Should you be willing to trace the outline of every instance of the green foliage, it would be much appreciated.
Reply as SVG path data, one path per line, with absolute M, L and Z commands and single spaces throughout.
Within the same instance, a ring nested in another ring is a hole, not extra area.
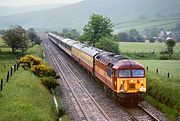
M 128 42 L 129 40 L 129 34 L 126 32 L 120 32 L 122 33 L 118 33 L 119 40 L 123 42 Z
M 159 58 L 161 60 L 168 60 L 170 58 L 165 54 L 161 54 Z
M 148 72 L 147 75 L 147 81 L 148 83 L 147 88 L 148 86 L 147 90 L 147 93 L 152 97 L 163 104 L 169 107 L 170 108 L 175 109 L 177 112 L 180 108 L 179 109 L 180 103 L 180 95 L 179 88 L 180 90 L 178 80 L 169 79 L 156 74 L 151 72 Z
M 64 109 L 63 108 L 59 108 L 59 112 L 58 117 L 63 117 L 66 113 Z
M 79 40 L 82 42 L 87 41 L 90 45 L 92 45 L 90 44 L 95 45 L 95 43 L 99 42 L 99 40 L 103 37 L 109 36 L 112 35 L 113 30 L 112 29 L 113 25 L 110 19 L 99 14 L 93 14 L 90 18 L 90 19 L 87 25 L 85 25 L 84 30 L 83 28 L 84 33 L 83 35 L 79 37 Z
M 119 51 L 119 45 L 115 42 L 116 40 L 114 39 L 117 39 L 112 36 L 108 36 L 110 37 L 103 37 L 99 40 L 100 41 L 96 43 L 95 46 L 95 47 L 108 51 L 115 53 L 117 53 L 118 55 Z
M 56 88 L 54 87 L 59 86 L 59 82 L 58 84 L 56 79 L 57 78 L 55 78 L 51 76 L 47 77 L 43 77 L 41 78 L 41 82 L 46 88 L 50 90 L 52 88 Z
M 37 35 L 34 29 L 33 28 L 29 28 L 27 31 L 27 35 L 29 39 L 30 37 L 30 39 L 33 44 L 40 44 L 40 42 L 41 42 L 39 37 Z
M 76 40 L 80 35 L 78 31 L 75 29 L 70 29 L 64 28 L 62 31 L 62 33 L 60 33 L 61 36 L 72 39 Z
M 125 42 L 144 42 L 144 39 L 139 33 L 136 29 L 131 29 L 130 28 L 129 33 L 123 32 L 117 34 L 119 35 L 117 35 L 120 41 Z
M 136 29 L 130 29 L 129 32 L 129 41 L 132 42 L 143 42 L 144 40 L 144 39 L 139 33 Z
M 3 38 L 7 45 L 11 47 L 12 49 L 13 54 L 17 49 L 23 50 L 21 51 L 23 52 L 28 46 L 28 40 L 26 36 L 26 32 L 25 29 L 24 29 L 20 26 L 18 26 L 12 29 L 6 30 L 5 33 L 2 38 Z
M 169 53 L 169 57 L 171 57 L 173 53 L 173 49 L 176 44 L 176 41 L 173 39 L 168 39 L 166 42 L 167 50 L 168 55 Z
M 6 30 L 1 29 L 0 31 L 0 35 L 4 35 L 5 31 Z
M 42 58 L 43 58 L 43 51 L 40 45 L 36 44 L 37 45 L 33 45 L 33 47 L 29 48 L 26 52 L 25 54 L 28 54 Z
M 165 104 L 160 103 L 159 101 L 154 99 L 153 97 L 146 95 L 145 100 L 155 107 L 157 108 L 162 112 L 168 117 L 168 119 L 172 120 L 172 121 L 176 119 L 176 117 L 180 115 L 178 111 L 165 105 Z

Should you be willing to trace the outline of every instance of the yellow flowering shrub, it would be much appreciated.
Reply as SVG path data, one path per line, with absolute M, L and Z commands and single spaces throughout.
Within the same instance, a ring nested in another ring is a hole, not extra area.
M 57 78 L 55 70 L 49 66 L 41 64 L 42 65 L 35 65 L 31 67 L 31 71 L 36 75 L 40 77 L 54 76 L 52 77 Z
M 21 58 L 20 57 L 20 62 L 23 68 L 25 69 L 29 69 L 34 65 L 38 65 L 43 63 L 41 59 L 32 55 L 27 55 L 25 56 Z

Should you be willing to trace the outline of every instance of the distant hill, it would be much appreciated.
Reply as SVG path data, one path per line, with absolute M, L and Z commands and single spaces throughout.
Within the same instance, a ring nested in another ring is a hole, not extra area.
M 49 9 L 63 6 L 64 5 L 66 4 L 51 4 L 49 5 L 44 5 L 30 6 L 22 6 L 18 7 L 8 6 L 0 6 L 0 16 L 5 16 L 15 14 L 17 14 L 29 12 L 36 11 Z
M 99 13 L 111 18 L 115 26 L 116 31 L 125 31 L 131 28 L 136 28 L 140 30 L 146 27 L 160 26 L 168 24 L 172 24 L 179 21 L 180 13 L 180 0 L 112 0 L 114 1 L 106 0 L 86 0 L 81 2 L 52 9 L 26 13 L 0 17 L 0 28 L 7 28 L 11 25 L 17 24 L 26 27 L 33 27 L 39 30 L 60 30 L 66 27 L 77 28 L 75 29 L 81 30 L 88 21 L 89 17 L 93 13 Z

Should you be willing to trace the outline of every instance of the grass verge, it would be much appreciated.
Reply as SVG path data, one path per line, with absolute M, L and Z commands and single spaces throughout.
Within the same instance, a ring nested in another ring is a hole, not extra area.
M 53 104 L 52 100 L 52 96 L 48 91 L 41 83 L 38 77 L 34 76 L 32 73 L 21 68 L 20 70 L 13 75 L 10 79 L 10 83 L 6 83 L 5 87 L 1 93 L 0 91 L 0 117 L 1 115 L 0 121 L 6 121 L 4 120 L 11 121 L 36 121 L 34 120 L 41 121 L 52 121 L 55 119 L 55 115 L 52 111 Z
M 156 74 L 153 72 L 148 71 L 147 74 L 147 92 L 148 96 L 146 96 L 146 100 L 160 110 L 171 120 L 175 120 L 177 116 L 180 116 L 180 80 L 166 78 L 160 75 Z
M 2 92 L 0 92 L 0 121 L 48 121 L 52 121 L 56 120 L 56 114 L 54 104 L 52 99 L 52 95 L 50 93 L 41 83 L 40 78 L 36 76 L 32 73 L 21 68 L 21 69 L 12 76 L 9 83 L 5 83 L 4 87 Z M 19 52 L 12 54 L 11 49 L 9 48 L 1 48 L 0 57 L 0 77 L 3 78 L 5 77 L 7 72 L 13 64 L 15 64 L 16 60 L 16 56 L 20 54 Z M 30 54 L 43 58 L 43 53 L 40 45 L 35 45 L 27 50 L 25 54 Z M 62 121 L 67 121 L 68 119 L 66 115 L 62 117 Z

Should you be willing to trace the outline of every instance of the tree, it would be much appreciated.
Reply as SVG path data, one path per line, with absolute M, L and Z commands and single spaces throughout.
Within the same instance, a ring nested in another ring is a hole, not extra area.
M 40 44 L 40 39 L 37 35 L 34 29 L 33 28 L 29 28 L 27 31 L 27 35 L 30 40 L 31 40 L 32 44 Z
M 82 42 L 87 41 L 89 44 L 94 45 L 95 45 L 95 43 L 99 42 L 99 41 L 102 37 L 111 36 L 113 31 L 112 29 L 113 25 L 111 22 L 112 21 L 108 18 L 103 16 L 103 15 L 98 14 L 94 14 L 90 17 L 90 21 L 89 19 L 87 26 L 86 24 L 85 27 L 83 29 L 84 33 L 83 35 L 79 37 L 79 40 Z
M 132 29 L 130 30 L 129 31 L 129 41 L 132 42 L 143 42 L 144 40 L 144 39 L 139 33 L 136 29 Z
M 75 29 L 69 29 L 65 28 L 61 31 L 63 32 L 59 34 L 64 37 L 65 37 L 76 40 L 80 35 L 78 31 Z
M 21 26 L 17 26 L 17 27 L 7 30 L 5 32 L 3 36 L 3 38 L 6 44 L 12 48 L 12 51 L 13 53 L 18 49 L 22 50 L 23 53 L 24 51 L 27 47 L 28 43 L 28 39 L 27 38 L 25 28 L 24 30 Z
M 95 46 L 100 49 L 101 49 L 115 53 L 117 53 L 118 55 L 119 51 L 119 45 L 116 43 L 117 39 L 116 41 L 117 38 L 113 36 L 109 36 L 107 37 L 103 37 L 99 40 L 100 41 L 96 43 Z
M 120 32 L 122 33 L 118 33 L 118 38 L 119 36 L 120 41 L 127 42 L 129 41 L 129 37 L 128 33 L 124 32 Z
M 5 31 L 6 30 L 1 29 L 3 30 L 0 30 L 0 36 L 3 35 L 4 35 Z
M 173 53 L 173 47 L 175 46 L 176 42 L 174 39 L 170 38 L 168 40 L 167 38 L 166 44 L 167 48 L 167 52 L 169 55 L 169 57 L 171 57 Z

